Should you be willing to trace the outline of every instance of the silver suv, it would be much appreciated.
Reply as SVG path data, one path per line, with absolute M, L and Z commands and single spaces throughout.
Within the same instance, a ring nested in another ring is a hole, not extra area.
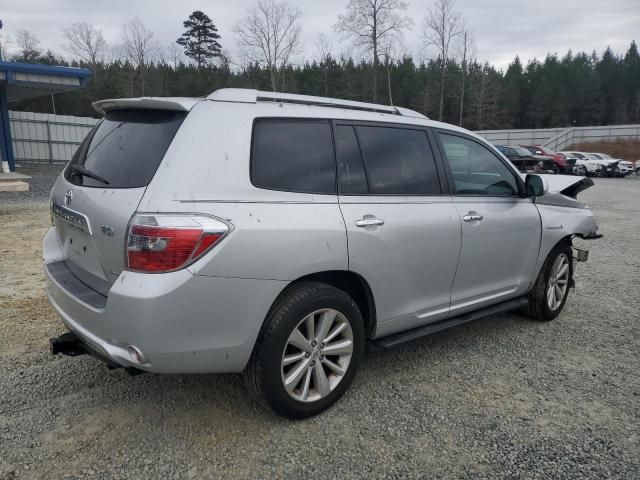
M 51 352 L 72 355 L 88 353 L 128 372 L 182 373 L 243 372 L 250 391 L 284 417 L 301 418 L 316 414 L 333 403 L 348 389 L 368 344 L 386 349 L 483 316 L 519 309 L 535 320 L 550 321 L 561 312 L 572 283 L 574 255 L 584 261 L 587 252 L 572 247 L 572 237 L 599 238 L 593 213 L 574 197 L 593 182 L 584 177 L 521 175 L 508 160 L 483 139 L 464 129 L 433 121 L 408 109 L 332 99 L 226 88 L 201 99 L 153 98 L 103 100 L 93 105 L 104 117 L 87 137 L 54 185 L 51 196 L 52 226 L 44 239 L 44 258 L 49 298 L 69 332 L 51 340 Z

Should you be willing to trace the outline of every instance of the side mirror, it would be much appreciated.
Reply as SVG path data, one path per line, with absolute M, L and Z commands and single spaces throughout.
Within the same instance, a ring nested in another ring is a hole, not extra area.
M 525 188 L 527 196 L 534 197 L 541 196 L 545 194 L 548 190 L 546 183 L 541 176 L 532 174 L 528 174 L 525 179 Z

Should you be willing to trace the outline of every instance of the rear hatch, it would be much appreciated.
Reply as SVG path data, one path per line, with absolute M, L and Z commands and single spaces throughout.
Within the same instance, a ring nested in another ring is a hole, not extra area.
M 140 108 L 145 106 L 139 99 L 110 101 L 105 105 L 101 102 L 95 107 L 106 116 L 87 136 L 57 181 L 52 192 L 52 215 L 67 267 L 79 279 L 104 295 L 108 293 L 111 286 L 125 267 L 125 246 L 127 226 L 179 128 L 192 104 L 182 106 L 168 102 L 161 108 Z

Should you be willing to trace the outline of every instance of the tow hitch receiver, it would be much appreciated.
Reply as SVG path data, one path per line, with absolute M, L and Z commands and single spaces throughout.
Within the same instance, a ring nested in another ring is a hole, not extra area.
M 49 340 L 51 354 L 56 355 L 60 354 L 73 357 L 88 354 L 104 362 L 109 369 L 114 369 L 123 368 L 123 366 L 116 363 L 102 355 L 85 343 L 73 332 L 67 332 L 59 336 Z M 132 376 L 145 373 L 147 372 L 133 367 L 124 367 L 125 371 Z
M 576 253 L 575 259 L 579 262 L 586 262 L 588 259 L 589 251 L 573 247 Z
M 72 332 L 67 332 L 57 337 L 49 339 L 51 355 L 61 354 L 69 356 L 76 356 L 83 355 L 88 353 L 81 340 Z

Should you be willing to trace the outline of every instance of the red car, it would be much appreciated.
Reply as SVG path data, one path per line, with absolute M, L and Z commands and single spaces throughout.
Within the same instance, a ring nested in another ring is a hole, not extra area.
M 565 155 L 551 151 L 551 150 L 543 146 L 539 145 L 521 145 L 532 153 L 536 155 L 540 155 L 550 157 L 552 158 L 557 168 L 557 173 L 569 174 L 573 174 L 573 167 L 575 164 L 575 159 L 568 159 Z

